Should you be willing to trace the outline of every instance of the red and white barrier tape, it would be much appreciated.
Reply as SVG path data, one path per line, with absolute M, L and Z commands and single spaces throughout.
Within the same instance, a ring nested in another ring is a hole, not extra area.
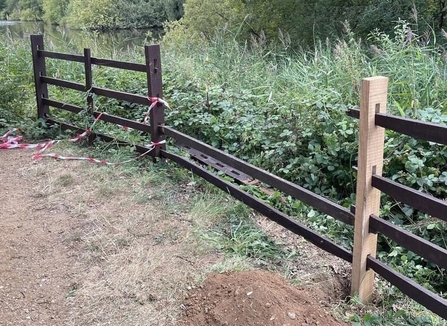
M 62 160 L 81 160 L 104 165 L 118 165 L 128 163 L 136 160 L 144 156 L 152 151 L 155 147 L 166 143 L 166 141 L 164 140 L 157 143 L 151 143 L 148 145 L 146 145 L 147 151 L 134 158 L 125 161 L 117 162 L 109 162 L 102 160 L 90 157 L 80 157 L 62 156 L 58 154 L 54 153 L 50 153 L 46 154 L 41 151 L 33 155 L 33 160 L 37 160 L 46 157 Z
M 33 160 L 37 160 L 46 157 L 62 160 L 82 160 L 94 163 L 106 165 L 116 165 L 128 163 L 140 158 L 149 153 L 157 146 L 165 144 L 165 140 L 158 142 L 149 144 L 145 146 L 148 150 L 135 158 L 120 162 L 108 162 L 104 160 L 101 160 L 90 157 L 78 157 L 64 156 L 54 153 L 43 154 L 43 152 L 54 144 L 59 142 L 62 140 L 55 140 L 34 144 L 21 144 L 22 137 L 18 135 L 16 136 L 10 136 L 19 133 L 18 129 L 14 128 L 1 137 L 0 149 L 12 149 L 16 148 L 25 149 L 40 149 L 37 153 L 33 155 Z M 77 142 L 90 134 L 94 126 L 100 119 L 103 113 L 100 113 L 96 118 L 90 127 L 80 134 L 75 137 L 68 140 L 73 143 Z M 144 118 L 143 123 L 146 124 L 151 110 L 159 103 L 160 103 L 170 109 L 170 108 L 167 102 L 159 98 L 153 97 L 147 97 L 152 102 Z M 121 127 L 125 130 L 129 130 L 130 128 L 123 126 Z
M 22 139 L 22 137 L 18 135 L 19 136 L 10 136 L 10 135 L 18 133 L 18 129 L 14 129 L 9 131 L 4 135 L 3 135 L 1 139 L 2 141 L 0 144 L 0 149 L 13 149 L 17 148 L 22 149 L 45 149 L 52 146 L 54 143 L 59 142 L 55 140 L 39 143 L 33 144 L 19 143 Z
M 148 100 L 153 103 L 149 106 L 149 107 L 145 115 L 143 120 L 143 124 L 147 124 L 147 122 L 149 118 L 151 110 L 159 103 L 160 103 L 169 109 L 170 109 L 170 107 L 168 103 L 162 99 L 157 97 L 149 97 L 148 95 Z

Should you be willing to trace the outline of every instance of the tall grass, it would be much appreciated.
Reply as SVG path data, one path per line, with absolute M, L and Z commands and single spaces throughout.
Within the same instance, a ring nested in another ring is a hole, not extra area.
M 173 110 L 166 110 L 166 122 L 176 128 L 334 200 L 348 207 L 354 203 L 355 175 L 352 169 L 357 159 L 357 121 L 346 116 L 345 109 L 359 105 L 361 78 L 377 75 L 390 77 L 388 111 L 394 114 L 445 123 L 447 111 L 447 72 L 446 55 L 442 46 L 436 44 L 429 46 L 421 45 L 418 37 L 407 41 L 405 34 L 406 26 L 404 22 L 397 26 L 395 35 L 391 36 L 375 31 L 365 43 L 348 32 L 344 39 L 322 41 L 311 51 L 291 52 L 282 42 L 274 49 L 257 40 L 242 45 L 224 31 L 210 42 L 190 39 L 177 30 L 168 33 L 162 44 L 164 94 Z M 408 139 L 388 132 L 386 147 L 387 166 L 384 171 L 392 178 L 440 198 L 447 198 L 447 148 Z M 12 98 L 19 98 L 21 102 L 1 101 L 0 127 L 14 124 L 19 120 L 35 115 L 34 97 L 27 40 L 12 44 L 8 38 L 0 38 L 2 69 L 0 89 Z M 352 230 L 288 198 L 283 203 L 276 194 L 266 199 L 290 213 L 303 219 L 312 227 L 326 233 L 336 241 L 348 247 L 352 245 Z M 428 224 L 429 218 L 384 198 L 382 213 L 426 238 L 445 247 L 445 226 Z M 429 278 L 433 287 L 445 293 L 446 280 L 420 257 L 408 254 L 405 263 L 395 252 L 392 244 L 384 241 L 379 246 L 381 257 L 405 269 L 423 283 Z M 145 74 L 133 74 L 102 67 L 94 71 L 96 85 L 144 94 L 146 87 Z M 136 119 L 145 109 L 120 102 L 97 99 L 98 109 Z M 144 62 L 142 52 L 93 49 L 96 56 L 136 62 Z M 81 78 L 83 68 L 64 63 L 51 63 L 48 70 L 52 74 Z M 71 95 L 53 90 L 52 96 L 61 101 L 84 101 Z M 118 131 L 99 123 L 98 128 L 109 134 Z M 25 91 L 19 93 L 12 85 L 20 85 Z
M 32 105 L 30 99 L 34 96 L 33 92 L 34 88 L 34 78 L 32 72 L 32 64 L 30 50 L 30 46 L 24 42 L 20 40 L 13 39 L 8 32 L 0 37 L 0 131 L 10 125 L 19 123 L 22 120 L 32 116 Z
M 424 45 L 418 37 L 408 39 L 406 22 L 400 22 L 391 36 L 378 32 L 372 33 L 367 41 L 361 41 L 348 32 L 344 39 L 317 43 L 314 50 L 291 53 L 285 48 L 267 48 L 258 42 L 240 44 L 224 33 L 218 36 L 210 43 L 191 42 L 173 32 L 168 34 L 163 43 L 167 96 L 174 110 L 168 113 L 167 122 L 190 134 L 303 186 L 339 202 L 348 207 L 354 203 L 355 175 L 352 169 L 357 160 L 357 121 L 346 116 L 345 109 L 359 105 L 361 78 L 379 75 L 389 77 L 389 113 L 441 123 L 447 123 L 447 67 L 446 54 L 442 44 Z M 441 198 L 446 198 L 447 152 L 446 147 L 422 142 L 388 132 L 385 153 L 386 160 L 385 175 L 414 188 Z M 444 294 L 447 286 L 444 273 L 420 257 L 399 248 L 399 255 L 395 251 L 396 244 L 381 239 L 379 256 L 419 282 Z M 440 224 L 432 225 L 429 217 L 398 204 L 388 198 L 383 198 L 382 216 L 445 248 L 445 227 Z M 348 247 L 352 245 L 351 230 L 291 200 L 278 205 L 293 215 L 300 216 L 312 227 L 326 233 L 336 241 Z

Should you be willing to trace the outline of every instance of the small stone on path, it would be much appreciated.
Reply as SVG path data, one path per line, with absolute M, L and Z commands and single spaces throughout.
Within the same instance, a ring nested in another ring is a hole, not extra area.
M 290 319 L 295 320 L 296 318 L 296 314 L 292 312 L 288 312 L 287 314 Z

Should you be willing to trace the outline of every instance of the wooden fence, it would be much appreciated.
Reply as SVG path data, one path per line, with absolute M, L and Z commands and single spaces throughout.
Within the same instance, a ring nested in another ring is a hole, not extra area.
M 178 131 L 164 123 L 164 105 L 158 104 L 150 113 L 150 126 L 141 123 L 104 113 L 99 117 L 102 121 L 130 127 L 150 134 L 152 142 L 157 143 L 168 137 L 188 150 L 196 160 L 192 160 L 171 152 L 164 146 L 157 146 L 157 150 L 152 152 L 153 158 L 164 158 L 175 162 L 193 172 L 267 217 L 326 251 L 352 263 L 352 293 L 364 301 L 369 300 L 373 291 L 374 273 L 379 274 L 407 295 L 447 320 L 447 301 L 394 270 L 376 258 L 377 233 L 381 233 L 395 242 L 443 268 L 447 269 L 447 250 L 416 236 L 405 230 L 379 217 L 380 193 L 384 192 L 399 201 L 447 222 L 447 203 L 382 177 L 384 132 L 386 128 L 418 138 L 447 145 L 447 127 L 386 115 L 387 91 L 387 78 L 375 77 L 363 79 L 360 111 L 350 110 L 349 115 L 360 119 L 359 153 L 356 207 L 349 210 L 300 186 L 283 179 Z M 92 94 L 148 106 L 152 103 L 149 97 L 162 97 L 162 78 L 159 45 L 145 46 L 145 64 L 139 64 L 102 59 L 92 57 L 89 49 L 84 49 L 84 56 L 45 51 L 42 35 L 32 35 L 31 39 L 37 100 L 38 116 L 52 124 L 56 123 L 67 129 L 80 130 L 78 127 L 57 121 L 51 115 L 50 106 L 76 114 L 86 109 L 77 106 L 52 100 L 48 97 L 48 84 L 88 93 L 86 106 L 95 118 L 101 114 L 94 110 Z M 354 227 L 354 248 L 352 252 L 327 239 L 298 221 L 242 190 L 237 184 L 226 181 L 204 165 L 213 167 L 236 179 L 242 175 L 258 180 L 342 222 Z M 111 67 L 145 73 L 147 78 L 148 97 L 96 87 L 92 78 L 92 65 Z M 85 67 L 85 84 L 53 78 L 46 75 L 45 58 L 73 61 L 83 63 Z M 143 154 L 148 149 L 141 145 L 135 145 L 137 150 Z M 114 140 L 107 135 L 95 134 L 106 141 Z

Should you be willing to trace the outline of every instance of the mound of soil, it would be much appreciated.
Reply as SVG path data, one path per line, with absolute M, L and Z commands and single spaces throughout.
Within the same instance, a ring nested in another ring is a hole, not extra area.
M 265 326 L 322 325 L 346 325 L 337 321 L 319 305 L 319 293 L 295 287 L 291 285 L 279 275 L 263 271 L 245 271 L 220 274 L 210 274 L 205 282 L 197 288 L 189 292 L 184 304 L 184 310 L 180 325 L 185 326 L 250 326 L 261 325 Z

